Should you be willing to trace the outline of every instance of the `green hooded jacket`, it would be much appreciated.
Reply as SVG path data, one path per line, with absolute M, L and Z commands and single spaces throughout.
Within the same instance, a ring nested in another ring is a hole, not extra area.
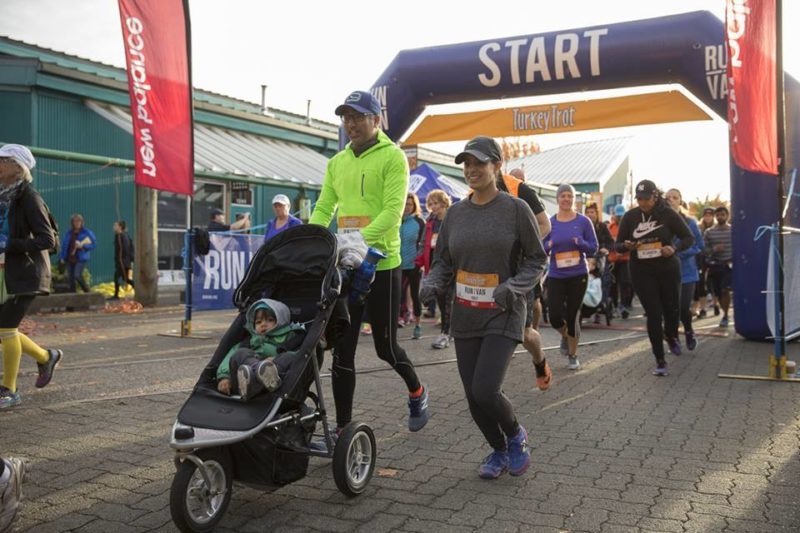
M 328 227 L 336 213 L 338 233 L 356 230 L 360 231 L 368 245 L 386 253 L 388 257 L 378 263 L 377 270 L 388 270 L 398 267 L 401 263 L 400 247 L 401 243 L 399 231 L 408 188 L 409 170 L 405 154 L 383 131 L 379 131 L 376 144 L 357 157 L 353 151 L 350 143 L 328 162 L 322 190 L 314 211 L 309 222 Z
M 286 305 L 279 301 L 268 299 L 260 299 L 250 306 L 246 314 L 246 322 L 245 327 L 250 334 L 249 347 L 254 351 L 256 356 L 262 359 L 272 358 L 278 355 L 278 347 L 287 342 L 291 336 L 305 329 L 303 325 L 290 322 L 290 310 Z M 260 309 L 270 309 L 274 314 L 277 322 L 276 327 L 261 336 L 255 332 L 255 314 Z M 231 379 L 230 366 L 230 361 L 234 353 L 241 347 L 241 343 L 237 343 L 229 351 L 217 369 L 217 380 Z

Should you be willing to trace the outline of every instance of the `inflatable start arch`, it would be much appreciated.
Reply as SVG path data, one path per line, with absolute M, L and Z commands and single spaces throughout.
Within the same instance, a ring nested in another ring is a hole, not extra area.
M 723 119 L 727 121 L 726 58 L 723 23 L 710 12 L 694 12 L 680 15 L 577 29 L 402 51 L 397 56 L 372 87 L 372 92 L 381 100 L 383 128 L 394 141 L 405 133 L 428 105 L 459 102 L 677 83 L 682 85 Z M 737 311 L 736 332 L 749 339 L 763 339 L 770 335 L 766 318 L 765 288 L 769 245 L 766 239 L 754 242 L 753 237 L 758 226 L 774 224 L 778 218 L 778 183 L 776 177 L 743 171 L 730 159 L 734 260 L 734 301 Z M 787 170 L 795 167 L 800 151 L 797 134 L 800 84 L 786 75 Z M 800 215 L 796 209 L 786 222 L 796 226 Z M 693 163 L 687 160 L 687 174 Z

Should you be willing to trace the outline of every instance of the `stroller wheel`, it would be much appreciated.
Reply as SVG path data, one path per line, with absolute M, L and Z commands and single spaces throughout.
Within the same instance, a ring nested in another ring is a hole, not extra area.
M 356 422 L 351 422 L 341 431 L 334 450 L 333 465 L 333 475 L 337 486 L 342 493 L 349 497 L 357 496 L 364 491 L 373 474 L 376 461 L 376 443 L 373 431 L 368 425 Z
M 224 449 L 216 449 L 200 450 L 196 455 L 202 461 L 205 477 L 198 464 L 187 458 L 181 463 L 173 480 L 170 495 L 170 510 L 173 521 L 180 531 L 187 533 L 199 533 L 212 531 L 223 517 L 231 498 L 232 480 L 232 466 L 230 457 Z

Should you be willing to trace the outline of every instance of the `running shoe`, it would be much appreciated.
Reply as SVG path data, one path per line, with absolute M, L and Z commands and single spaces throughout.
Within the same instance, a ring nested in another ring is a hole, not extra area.
M 18 392 L 14 392 L 10 391 L 7 387 L 0 386 L 0 409 L 10 408 L 21 403 L 21 396 Z
M 593 323 L 596 324 L 600 324 L 601 322 L 600 314 L 598 313 L 597 312 L 594 316 Z
M 629 309 L 625 308 L 622 308 L 621 313 L 621 317 L 624 319 L 628 319 L 630 315 L 630 313 Z
M 682 348 L 679 341 L 678 337 L 671 338 L 667 337 L 666 340 L 670 351 L 673 355 L 678 356 L 682 355 Z
M 692 331 L 690 331 L 685 333 L 686 345 L 688 350 L 693 351 L 697 345 L 697 341 L 695 333 Z
M 568 369 L 571 370 L 578 370 L 580 367 L 580 362 L 577 356 L 568 356 Z
M 565 356 L 568 356 L 569 352 L 567 338 L 563 336 L 562 337 L 560 345 L 560 353 Z
M 449 335 L 442 333 L 436 339 L 432 344 L 433 349 L 446 349 L 449 345 Z
M 509 455 L 507 451 L 495 450 L 486 457 L 479 467 L 479 477 L 483 479 L 497 479 L 503 474 L 508 471 L 509 459 Z
M 411 432 L 416 432 L 422 429 L 427 423 L 429 418 L 428 409 L 428 392 L 427 387 L 423 385 L 423 392 L 419 397 L 415 398 L 409 397 L 408 401 L 409 417 L 408 427 Z
M 364 324 L 363 322 L 360 331 L 361 335 L 371 335 L 372 333 L 372 329 L 370 324 L 365 322 Z
M 0 531 L 9 531 L 11 525 L 15 519 L 23 496 L 22 489 L 22 484 L 25 479 L 28 468 L 27 460 L 20 458 L 10 457 L 6 459 L 0 459 L 4 464 L 4 468 L 3 473 L 0 477 Z
M 707 310 L 703 309 L 699 311 L 698 315 L 697 315 L 699 319 L 703 319 L 706 318 L 707 314 Z
M 537 386 L 540 390 L 544 391 L 548 389 L 550 385 L 552 378 L 552 371 L 549 365 L 545 359 L 540 366 L 534 363 L 534 367 L 536 376 Z
M 50 357 L 47 362 L 43 364 L 37 364 L 38 370 L 38 376 L 35 384 L 36 388 L 42 388 L 49 384 L 52 378 L 55 369 L 58 365 L 63 357 L 63 351 L 56 349 L 47 350 Z
M 325 439 L 324 434 L 321 438 L 313 440 L 309 444 L 309 449 L 319 452 L 326 453 L 328 451 L 326 439 Z M 341 428 L 336 428 L 331 430 L 331 438 L 333 447 L 335 448 L 339 436 L 341 432 Z
M 528 437 L 526 429 L 520 425 L 517 435 L 507 440 L 508 458 L 508 471 L 513 476 L 520 476 L 526 472 L 530 465 L 530 450 L 528 444 Z
M 420 339 L 422 335 L 421 325 L 416 325 L 414 328 L 412 338 L 415 339 Z
M 256 368 L 256 377 L 268 392 L 272 392 L 278 389 L 281 385 L 282 381 L 279 375 L 277 367 L 272 360 L 267 359 L 259 362 Z
M 719 327 L 722 328 L 728 328 L 729 326 L 729 321 L 728 317 L 722 316 L 724 317 L 720 320 Z
M 667 366 L 666 362 L 659 362 L 658 364 L 657 362 L 657 367 L 653 370 L 652 374 L 656 376 L 663 377 L 667 376 L 668 374 Z
M 243 364 L 237 368 L 237 384 L 240 396 L 243 401 L 246 401 L 255 394 L 254 387 L 255 382 L 254 369 L 248 364 Z
M 403 328 L 405 327 L 405 323 L 403 319 L 402 318 L 398 320 L 397 327 L 399 328 Z

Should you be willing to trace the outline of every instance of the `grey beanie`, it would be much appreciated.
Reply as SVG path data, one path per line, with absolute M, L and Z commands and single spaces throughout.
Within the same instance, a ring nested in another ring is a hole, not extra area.
M 575 189 L 572 185 L 564 183 L 566 184 L 560 184 L 557 190 L 557 198 L 561 193 L 566 192 L 571 192 L 574 196 L 576 193 Z

